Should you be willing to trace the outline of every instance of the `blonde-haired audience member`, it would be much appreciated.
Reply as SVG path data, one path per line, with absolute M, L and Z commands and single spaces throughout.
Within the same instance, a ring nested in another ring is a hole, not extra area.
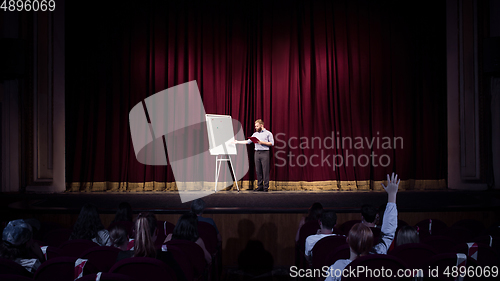
M 118 254 L 117 261 L 128 258 L 135 257 L 146 257 L 155 258 L 162 261 L 171 267 L 175 272 L 177 280 L 187 280 L 182 270 L 174 258 L 171 252 L 167 251 L 163 251 L 155 248 L 155 242 L 158 235 L 157 220 L 153 213 L 146 212 L 144 213 L 140 213 L 137 218 L 135 224 L 135 237 L 134 250 L 123 251 Z

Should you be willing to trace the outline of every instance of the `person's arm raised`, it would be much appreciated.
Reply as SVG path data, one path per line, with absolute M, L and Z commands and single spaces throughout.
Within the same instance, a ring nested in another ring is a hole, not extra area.
M 396 197 L 400 181 L 397 174 L 392 173 L 392 175 L 390 178 L 388 173 L 387 175 L 387 186 L 385 186 L 382 182 L 382 185 L 385 190 L 388 194 L 388 203 L 396 203 Z
M 381 229 L 381 235 L 380 242 L 374 246 L 371 252 L 379 254 L 386 254 L 395 237 L 395 232 L 397 228 L 397 218 L 398 214 L 396 204 L 396 197 L 398 189 L 399 183 L 398 176 L 393 173 L 391 177 L 387 176 L 388 182 L 386 187 L 383 183 L 382 185 L 385 190 L 388 194 L 388 202 L 384 213 L 382 226 Z

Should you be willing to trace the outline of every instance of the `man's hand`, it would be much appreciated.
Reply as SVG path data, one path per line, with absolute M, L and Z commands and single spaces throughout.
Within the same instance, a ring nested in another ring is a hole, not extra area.
M 272 145 L 272 143 L 271 142 L 261 141 L 259 139 L 258 144 L 267 146 L 271 147 Z
M 396 196 L 398 189 L 398 188 L 400 181 L 398 178 L 397 174 L 392 173 L 392 175 L 390 178 L 388 173 L 387 175 L 387 181 L 388 183 L 386 187 L 382 182 L 382 185 L 385 190 L 388 194 L 388 202 L 392 203 L 396 203 Z

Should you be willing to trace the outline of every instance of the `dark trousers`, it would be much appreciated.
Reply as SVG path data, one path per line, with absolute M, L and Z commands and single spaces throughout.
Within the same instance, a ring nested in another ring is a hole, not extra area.
M 256 150 L 254 155 L 255 155 L 254 159 L 257 177 L 258 183 L 258 188 L 261 189 L 268 190 L 269 186 L 270 161 L 269 150 Z

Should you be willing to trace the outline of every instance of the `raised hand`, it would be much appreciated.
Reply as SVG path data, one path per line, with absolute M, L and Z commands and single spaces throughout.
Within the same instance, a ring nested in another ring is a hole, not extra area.
M 385 186 L 382 182 L 382 185 L 385 191 L 388 193 L 389 197 L 388 202 L 392 202 L 395 203 L 396 199 L 396 195 L 398 190 L 398 188 L 400 181 L 397 174 L 392 173 L 392 175 L 390 178 L 388 173 L 387 175 L 387 186 Z

